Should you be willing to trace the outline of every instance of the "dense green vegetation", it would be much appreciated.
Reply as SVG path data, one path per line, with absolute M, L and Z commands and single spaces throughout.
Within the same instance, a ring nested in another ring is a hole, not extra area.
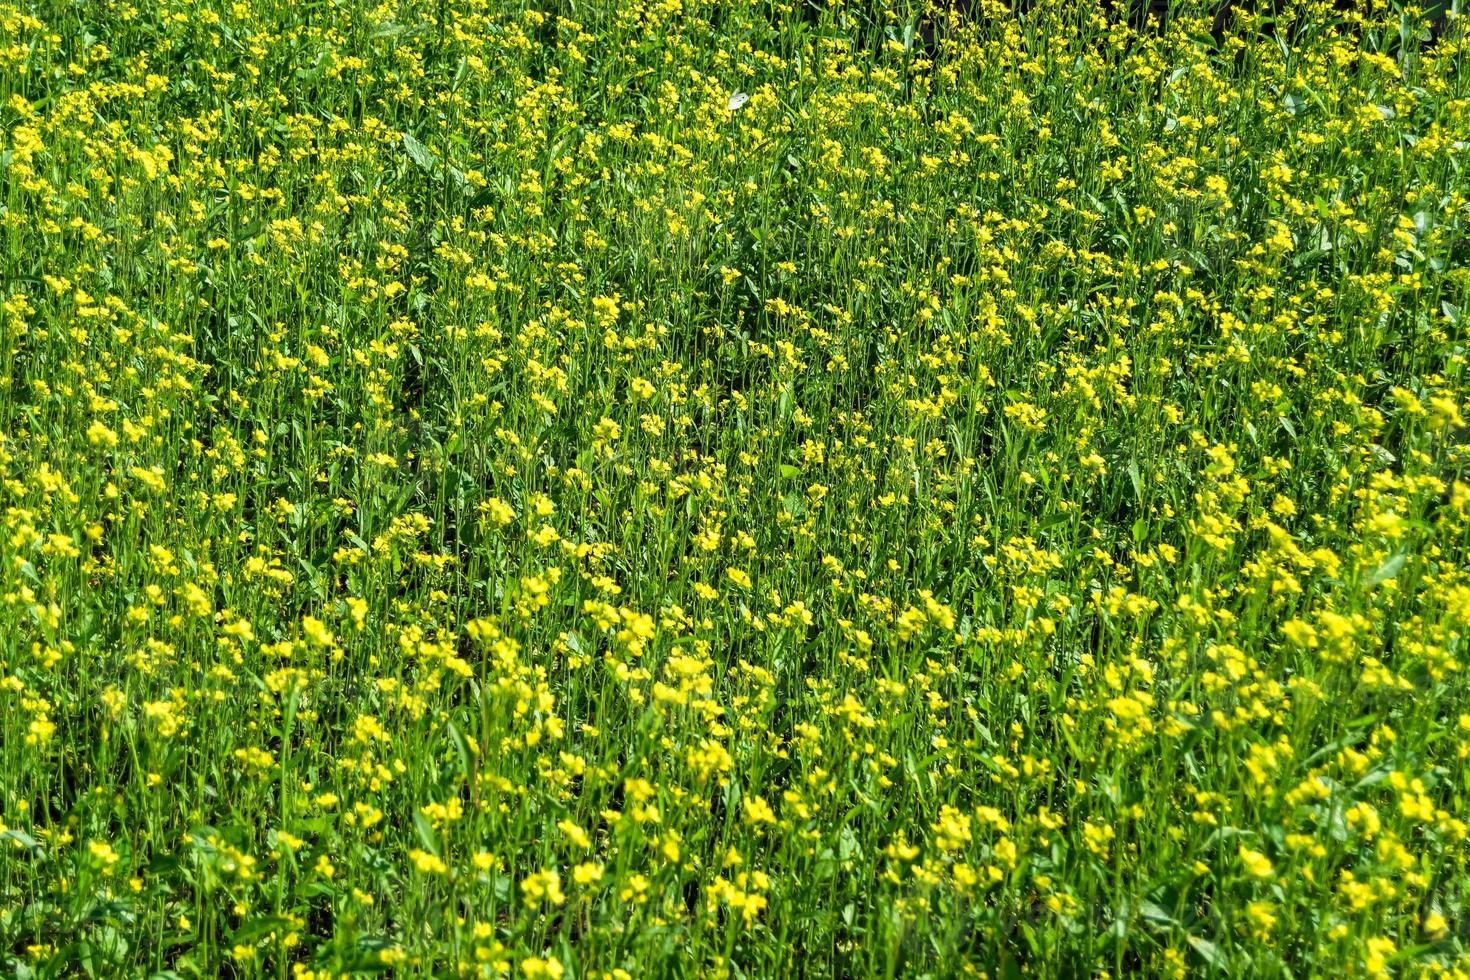
M 1177 7 L 1159 35 L 1072 5 L 924 25 L 920 9 L 730 1 L 348 0 L 36 0 L 0 8 L 0 971 L 28 977 L 664 976 L 1465 976 L 1467 960 L 1470 548 L 1467 340 L 1470 100 L 1463 28 L 1452 16 L 1432 46 L 1415 11 L 1284 4 L 1267 31 L 1246 11 L 1217 41 L 1209 7 Z

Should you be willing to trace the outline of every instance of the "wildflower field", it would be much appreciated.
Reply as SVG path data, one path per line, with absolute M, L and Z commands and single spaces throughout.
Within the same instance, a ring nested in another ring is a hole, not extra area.
M 918 6 L 766 0 L 5 0 L 0 28 L 0 974 L 18 977 L 572 977 L 1466 976 L 1470 968 L 1470 151 L 1470 48 L 1458 11 L 1303 2 L 1237 8 L 1223 31 L 1213 6 L 1177 5 L 1163 25 L 1068 2 L 928 17 Z

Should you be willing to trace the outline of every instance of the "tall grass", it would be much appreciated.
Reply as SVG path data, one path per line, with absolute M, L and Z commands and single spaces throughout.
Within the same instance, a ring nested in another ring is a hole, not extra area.
M 1157 37 L 1077 5 L 979 14 L 930 36 L 917 8 L 726 1 L 269 0 L 39 1 L 0 7 L 0 548 L 0 968 L 19 977 L 663 976 L 1463 975 L 1467 964 L 1470 546 L 1466 371 L 1470 84 L 1457 20 L 1429 47 L 1414 10 L 1289 4 L 1266 33 L 1246 15 L 1216 44 L 1209 9 L 1178 8 Z

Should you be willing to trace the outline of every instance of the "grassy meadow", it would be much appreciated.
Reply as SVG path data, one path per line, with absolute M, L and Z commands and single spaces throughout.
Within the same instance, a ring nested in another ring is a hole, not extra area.
M 1212 32 L 1212 8 L 1179 4 L 1161 31 L 1060 0 L 931 25 L 919 7 L 847 0 L 0 0 L 0 974 L 31 978 L 660 977 L 1467 977 L 1470 955 L 1470 47 L 1453 8 L 1432 37 L 1415 7 L 1290 0 Z

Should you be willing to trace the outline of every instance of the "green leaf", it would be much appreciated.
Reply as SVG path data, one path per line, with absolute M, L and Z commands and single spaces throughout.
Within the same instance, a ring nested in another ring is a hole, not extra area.
M 471 779 L 475 770 L 473 753 L 466 737 L 455 723 L 449 722 L 446 728 L 455 746 L 460 760 L 462 777 L 467 781 Z
M 283 916 L 267 915 L 249 918 L 232 933 L 231 942 L 238 944 L 251 944 L 272 932 L 276 932 L 282 935 L 295 930 L 292 920 Z
M 1188 944 L 1204 963 L 1213 969 L 1223 971 L 1228 969 L 1228 959 L 1213 942 L 1194 936 L 1188 936 Z
M 1138 906 L 1141 918 L 1152 925 L 1161 926 L 1171 926 L 1176 924 L 1176 920 L 1171 913 L 1154 902 L 1149 900 L 1145 900 Z
M 1369 577 L 1365 583 L 1368 587 L 1373 587 L 1396 577 L 1405 565 L 1407 558 L 1407 553 L 1399 553 L 1385 560 Z
M 430 174 L 434 173 L 438 164 L 438 159 L 426 146 L 409 133 L 405 132 L 402 137 L 402 143 L 405 150 L 413 162 L 421 169 Z
M 440 856 L 440 851 L 436 836 L 430 823 L 421 811 L 416 809 L 413 814 L 413 821 L 417 834 L 425 849 L 436 857 Z
M 0 832 L 0 840 L 8 839 L 13 841 L 28 852 L 31 857 L 38 858 L 44 857 L 44 848 L 32 837 L 23 831 L 16 829 L 10 829 Z

